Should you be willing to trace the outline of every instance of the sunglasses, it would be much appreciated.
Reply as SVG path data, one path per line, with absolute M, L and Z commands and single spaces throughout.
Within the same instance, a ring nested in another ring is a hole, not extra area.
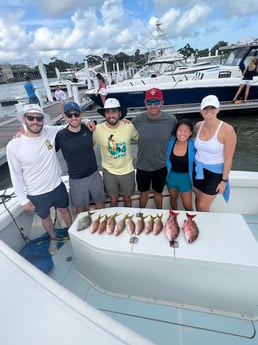
M 37 122 L 42 122 L 44 120 L 44 116 L 39 116 L 25 115 L 26 118 L 30 121 L 32 121 L 36 119 Z
M 156 99 L 152 100 L 146 100 L 146 104 L 149 106 L 154 105 L 160 105 L 161 101 Z
M 66 113 L 66 115 L 68 118 L 72 118 L 74 115 L 75 118 L 79 118 L 81 114 L 80 112 L 74 112 L 70 113 Z

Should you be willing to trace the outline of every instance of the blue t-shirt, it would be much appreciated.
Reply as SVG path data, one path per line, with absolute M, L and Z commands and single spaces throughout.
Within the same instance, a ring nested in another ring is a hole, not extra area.
M 26 91 L 29 98 L 37 97 L 36 96 L 36 95 L 34 91 L 34 86 L 32 82 L 25 82 L 24 87 Z

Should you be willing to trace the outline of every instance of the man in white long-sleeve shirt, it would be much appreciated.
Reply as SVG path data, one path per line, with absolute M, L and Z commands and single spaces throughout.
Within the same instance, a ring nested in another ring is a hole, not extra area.
M 50 216 L 50 208 L 53 206 L 59 210 L 68 228 L 72 222 L 71 214 L 68 208 L 69 204 L 69 197 L 65 186 L 61 178 L 61 169 L 55 151 L 55 140 L 56 134 L 60 129 L 60 127 L 50 126 L 43 126 L 49 118 L 38 105 L 30 104 L 25 106 L 23 112 L 19 113 L 18 118 L 22 122 L 25 132 L 18 138 L 12 139 L 7 145 L 6 150 L 11 179 L 14 189 L 21 204 L 26 211 L 35 211 L 41 219 L 43 226 L 51 238 L 49 250 L 50 254 L 55 254 L 57 250 L 57 239 L 52 220 Z

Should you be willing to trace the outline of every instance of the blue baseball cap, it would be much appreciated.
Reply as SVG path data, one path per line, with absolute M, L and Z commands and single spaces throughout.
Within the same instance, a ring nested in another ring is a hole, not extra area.
M 81 108 L 80 107 L 77 103 L 73 102 L 69 102 L 65 104 L 64 107 L 64 113 L 65 113 L 71 110 L 75 110 L 81 112 Z

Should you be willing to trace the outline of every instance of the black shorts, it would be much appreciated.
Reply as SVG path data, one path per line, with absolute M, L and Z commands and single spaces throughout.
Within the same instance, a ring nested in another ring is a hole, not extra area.
M 45 219 L 49 216 L 51 207 L 63 208 L 67 208 L 69 205 L 69 196 L 65 186 L 63 182 L 52 191 L 39 195 L 35 196 L 27 195 L 28 199 L 34 204 L 35 208 L 35 212 L 41 219 Z
M 204 177 L 203 179 L 196 179 L 195 176 L 195 170 L 194 168 L 193 179 L 193 186 L 195 187 L 204 193 L 209 195 L 213 195 L 217 194 L 216 189 L 222 178 L 222 174 L 220 173 L 215 173 L 210 171 L 206 169 L 203 169 Z
M 148 191 L 152 188 L 155 192 L 160 193 L 162 193 L 165 185 L 167 173 L 167 168 L 166 166 L 158 170 L 152 171 L 146 171 L 138 169 L 137 168 L 136 175 L 137 188 L 139 192 L 144 192 Z

